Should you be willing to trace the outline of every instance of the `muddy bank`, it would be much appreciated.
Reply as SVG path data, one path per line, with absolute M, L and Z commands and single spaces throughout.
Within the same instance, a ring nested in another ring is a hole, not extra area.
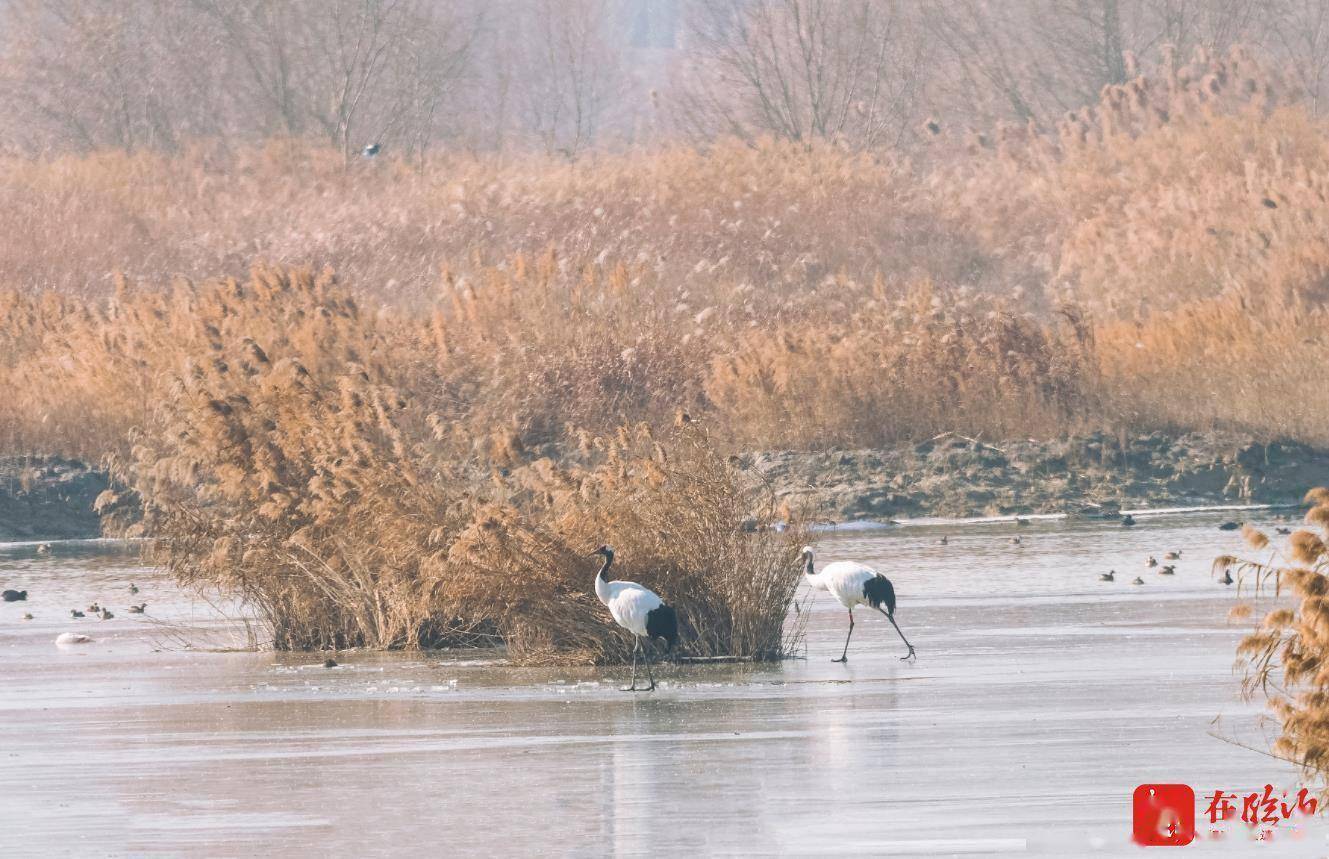
M 1234 503 L 1290 503 L 1299 501 L 1309 487 L 1329 484 L 1329 452 L 1293 443 L 1260 443 L 1249 436 L 1227 433 L 1152 434 L 1126 437 L 1097 433 L 1049 441 L 1015 441 L 990 444 L 950 435 L 911 447 L 820 453 L 766 452 L 740 456 L 741 466 L 768 481 L 781 503 L 809 505 L 818 515 L 835 521 L 874 520 L 925 516 L 958 517 L 1045 513 L 1112 515 L 1119 509 Z
M 111 485 L 104 472 L 81 462 L 57 457 L 0 457 L 0 542 L 30 540 L 95 538 L 107 533 L 121 533 L 139 519 L 138 502 L 132 497 L 119 497 L 115 504 L 103 501 L 101 516 L 95 509 L 97 500 Z
M 79 462 L 52 457 L 39 459 L 7 457 L 0 459 L 0 541 L 96 537 L 100 535 L 100 518 L 94 510 L 94 501 L 108 486 L 106 475 Z
M 951 435 L 916 445 L 890 449 L 825 452 L 758 452 L 738 457 L 739 466 L 767 482 L 782 506 L 807 505 L 817 516 L 834 521 L 883 521 L 895 518 L 985 516 L 1048 513 L 1112 516 L 1120 509 L 1237 503 L 1295 503 L 1313 486 L 1329 484 L 1329 452 L 1289 442 L 1261 443 L 1243 434 L 1209 432 L 1170 436 L 1158 433 L 1125 437 L 1098 433 L 1047 441 L 1018 440 L 991 444 Z M 94 510 L 94 501 L 109 486 L 106 474 L 82 463 L 57 458 L 0 458 L 0 541 L 93 537 L 122 532 L 139 518 L 136 503 L 128 497 L 112 508 L 113 520 L 103 521 Z

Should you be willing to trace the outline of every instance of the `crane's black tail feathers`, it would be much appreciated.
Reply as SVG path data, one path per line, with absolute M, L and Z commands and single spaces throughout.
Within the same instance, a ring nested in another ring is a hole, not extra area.
M 896 606 L 896 597 L 892 583 L 882 575 L 878 574 L 864 583 L 863 589 L 865 598 L 870 606 L 875 609 L 884 607 L 887 613 L 893 616 Z
M 649 612 L 647 616 L 646 629 L 648 637 L 665 639 L 667 645 L 666 652 L 671 652 L 678 642 L 678 621 L 675 609 L 667 605 L 662 604 Z

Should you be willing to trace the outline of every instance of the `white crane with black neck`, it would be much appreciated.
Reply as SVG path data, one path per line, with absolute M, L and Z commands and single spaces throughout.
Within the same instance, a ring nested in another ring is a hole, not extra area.
M 892 624 L 908 648 L 908 653 L 900 659 L 906 660 L 915 657 L 915 649 L 904 636 L 893 616 L 896 606 L 896 598 L 893 585 L 884 575 L 865 565 L 848 561 L 835 562 L 825 566 L 819 574 L 815 571 L 813 562 L 814 554 L 811 547 L 803 547 L 802 552 L 805 575 L 810 586 L 816 589 L 829 591 L 849 612 L 849 628 L 842 656 L 833 662 L 847 662 L 847 650 L 854 626 L 853 608 L 859 605 L 867 605 L 881 612 Z
M 597 574 L 594 585 L 596 595 L 608 608 L 615 622 L 633 635 L 634 641 L 631 684 L 620 691 L 652 691 L 656 687 L 651 672 L 650 649 L 654 638 L 665 639 L 667 654 L 677 645 L 678 635 L 677 614 L 673 608 L 665 604 L 657 594 L 637 583 L 625 581 L 608 581 L 606 575 L 614 559 L 614 551 L 609 545 L 601 545 L 591 554 L 602 556 L 603 562 Z M 641 689 L 637 689 L 635 676 L 637 657 L 643 639 L 647 640 L 646 664 L 649 686 Z

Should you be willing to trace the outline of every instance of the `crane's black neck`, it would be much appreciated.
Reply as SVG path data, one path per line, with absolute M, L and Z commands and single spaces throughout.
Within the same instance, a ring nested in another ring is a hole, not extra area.
M 816 575 L 814 568 L 813 556 L 810 554 L 804 555 L 804 573 L 809 576 L 813 576 Z
M 597 577 L 599 579 L 607 581 L 606 574 L 612 564 L 614 557 L 612 553 L 606 553 L 604 556 L 604 560 L 599 570 Z

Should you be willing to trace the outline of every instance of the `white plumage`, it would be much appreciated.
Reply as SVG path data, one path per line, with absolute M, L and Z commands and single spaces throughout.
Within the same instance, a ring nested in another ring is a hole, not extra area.
M 603 592 L 597 585 L 597 595 L 608 608 L 615 622 L 638 637 L 647 636 L 646 626 L 648 613 L 664 604 L 659 596 L 650 590 L 636 583 L 616 580 L 604 583 Z M 597 582 L 604 581 L 598 578 Z
M 867 582 L 881 575 L 873 569 L 853 561 L 839 561 L 827 565 L 818 573 L 809 576 L 809 583 L 812 587 L 829 592 L 847 609 L 869 603 L 863 588 Z
M 615 622 L 633 635 L 634 641 L 631 685 L 622 691 L 650 691 L 656 688 L 651 671 L 649 643 L 655 637 L 664 638 L 669 651 L 677 644 L 677 615 L 656 593 L 638 583 L 619 580 L 609 581 L 604 577 L 614 560 L 613 549 L 603 544 L 593 554 L 602 556 L 604 560 L 597 574 L 594 587 L 597 597 L 608 609 Z M 635 684 L 636 659 L 644 638 L 648 644 L 646 663 L 650 684 L 645 690 L 638 690 Z
M 849 628 L 841 658 L 833 661 L 847 662 L 847 650 L 854 626 L 853 609 L 857 606 L 866 605 L 881 612 L 892 624 L 908 648 L 908 652 L 903 659 L 909 659 L 915 655 L 915 649 L 904 636 L 894 618 L 896 599 L 893 585 L 885 576 L 870 567 L 856 562 L 846 561 L 835 562 L 824 567 L 820 573 L 815 572 L 813 561 L 813 550 L 809 547 L 804 547 L 802 553 L 807 581 L 812 588 L 829 592 L 849 613 Z

